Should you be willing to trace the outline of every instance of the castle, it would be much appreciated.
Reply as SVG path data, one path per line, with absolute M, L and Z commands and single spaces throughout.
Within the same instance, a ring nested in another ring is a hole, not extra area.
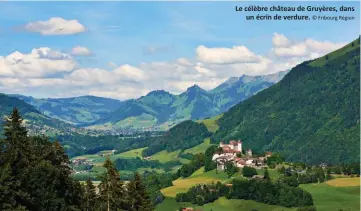
M 241 153 L 242 151 L 242 141 L 240 140 L 236 141 L 232 140 L 228 143 L 230 144 L 225 144 L 222 142 L 221 141 L 219 147 L 222 148 L 224 153 Z
M 228 143 L 230 144 L 225 144 L 221 141 L 218 147 L 222 149 L 222 151 L 221 151 L 216 152 L 211 159 L 217 163 L 217 169 L 220 170 L 224 170 L 226 161 L 227 162 L 231 162 L 235 164 L 234 165 L 240 168 L 244 167 L 245 166 L 254 166 L 263 165 L 265 159 L 261 157 L 257 158 L 252 158 L 252 150 L 248 149 L 245 154 L 242 158 L 238 157 L 237 158 L 237 154 L 242 154 L 242 142 L 241 140 L 235 141 L 236 140 L 232 140 Z

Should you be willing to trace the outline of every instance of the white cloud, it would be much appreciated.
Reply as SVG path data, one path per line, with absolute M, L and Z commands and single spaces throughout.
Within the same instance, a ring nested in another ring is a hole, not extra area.
M 118 76 L 122 77 L 124 79 L 130 80 L 139 81 L 143 80 L 147 78 L 146 74 L 140 69 L 126 64 L 127 65 L 123 65 L 115 69 L 114 68 L 114 73 Z
M 88 56 L 92 55 L 92 53 L 88 48 L 81 46 L 77 46 L 73 48 L 72 47 L 71 54 L 74 56 Z
M 292 41 L 290 40 L 282 34 L 276 33 L 274 33 L 274 35 L 272 39 L 272 42 L 274 46 L 279 47 L 286 47 L 291 45 L 292 43 Z
M 150 91 L 162 89 L 174 93 L 184 92 L 187 88 L 195 84 L 207 90 L 214 88 L 232 76 L 251 75 L 262 75 L 290 69 L 305 60 L 323 55 L 342 46 L 344 44 L 317 41 L 312 39 L 306 39 L 301 42 L 294 41 L 280 34 L 275 33 L 272 40 L 273 47 L 268 55 L 258 55 L 244 46 L 237 46 L 229 48 L 211 48 L 204 46 L 198 46 L 195 50 L 196 58 L 179 58 L 172 61 L 163 61 L 144 63 L 134 66 L 128 64 L 118 65 L 113 62 L 107 63 L 110 69 L 90 68 L 77 67 L 75 59 L 70 55 L 47 48 L 34 49 L 28 54 L 16 52 L 6 56 L 0 57 L 0 92 L 16 92 L 24 94 L 41 93 L 47 97 L 66 97 L 84 95 L 92 95 L 116 98 L 121 100 L 138 97 L 146 94 Z
M 256 55 L 245 47 L 246 46 L 235 46 L 231 48 L 208 48 L 202 45 L 197 47 L 196 51 L 197 59 L 202 62 L 206 63 L 217 64 L 222 64 L 243 63 L 248 63 L 257 62 L 261 59 Z
M 75 60 L 73 60 L 71 56 L 51 49 L 50 48 L 42 47 L 43 48 L 34 49 L 28 54 L 24 54 L 17 51 L 9 55 L 4 57 L 0 57 L 0 76 L 6 76 L 27 77 L 44 77 L 58 73 L 63 72 L 71 72 L 75 68 L 77 64 Z
M 275 56 L 280 57 L 284 57 L 288 58 L 293 57 L 300 57 L 301 60 L 309 59 L 313 59 L 323 55 L 340 48 L 347 43 L 334 43 L 326 41 L 320 42 L 322 41 L 318 41 L 311 39 L 307 39 L 301 42 L 291 41 L 286 37 L 282 34 L 275 33 L 272 40 L 274 48 L 272 48 L 272 52 Z
M 66 20 L 60 17 L 53 17 L 48 20 L 44 21 L 31 22 L 26 25 L 25 28 L 27 31 L 41 33 L 39 34 L 46 35 L 68 35 L 80 33 L 85 31 L 85 26 L 78 22 L 78 20 Z

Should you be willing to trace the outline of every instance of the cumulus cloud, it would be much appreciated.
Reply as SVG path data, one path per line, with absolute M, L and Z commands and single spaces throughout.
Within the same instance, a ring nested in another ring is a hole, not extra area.
M 85 26 L 81 24 L 78 20 L 66 20 L 60 17 L 53 17 L 48 20 L 44 21 L 29 22 L 31 23 L 26 24 L 25 29 L 30 32 L 35 32 L 39 33 L 43 35 L 68 35 L 80 33 L 85 31 Z
M 276 33 L 274 33 L 272 40 L 273 45 L 277 47 L 287 47 L 291 45 L 292 43 L 292 41 L 290 40 L 282 34 Z
M 275 56 L 280 57 L 284 57 L 288 58 L 293 57 L 302 57 L 302 59 L 313 59 L 321 56 L 335 50 L 340 48 L 347 43 L 334 43 L 327 41 L 318 41 L 311 39 L 307 39 L 303 41 L 298 42 L 294 41 L 291 41 L 286 37 L 282 34 L 275 33 L 272 40 L 273 45 L 272 52 Z
M 71 72 L 77 65 L 76 61 L 69 55 L 51 49 L 46 47 L 41 47 L 43 48 L 34 49 L 28 54 L 24 54 L 17 51 L 9 55 L 4 57 L 0 57 L 0 76 L 6 76 L 27 77 L 44 77 L 52 75 L 57 73 L 64 72 Z
M 235 46 L 231 48 L 208 48 L 202 45 L 197 47 L 196 51 L 197 59 L 202 62 L 206 63 L 217 64 L 222 64 L 243 63 L 249 63 L 258 62 L 260 59 L 260 57 L 256 55 L 244 46 Z
M 72 47 L 71 54 L 74 56 L 88 56 L 92 55 L 92 53 L 88 48 L 81 46 L 77 46 L 73 48 Z
M 41 93 L 46 97 L 66 97 L 84 95 L 92 95 L 115 98 L 121 100 L 140 97 L 153 90 L 163 89 L 172 93 L 182 93 L 189 87 L 195 84 L 207 90 L 213 89 L 232 76 L 251 75 L 262 75 L 290 69 L 305 60 L 317 56 L 321 56 L 342 46 L 344 44 L 319 41 L 308 39 L 301 41 L 295 41 L 288 38 L 284 35 L 275 33 L 272 40 L 273 47 L 268 55 L 259 55 L 244 46 L 211 48 L 202 45 L 195 48 L 195 58 L 186 58 L 182 57 L 171 61 L 144 62 L 134 66 L 128 64 L 118 65 L 113 62 L 108 63 L 108 69 L 79 67 L 73 57 L 73 51 L 70 55 L 48 48 L 37 48 L 28 53 L 15 52 L 9 55 L 0 57 L 0 92 L 12 93 L 16 92 L 24 94 Z M 83 54 L 86 50 L 82 49 Z

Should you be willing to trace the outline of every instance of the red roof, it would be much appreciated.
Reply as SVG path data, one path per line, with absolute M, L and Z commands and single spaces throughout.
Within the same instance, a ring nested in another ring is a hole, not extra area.
M 225 149 L 227 150 L 223 149 L 223 153 L 236 153 L 239 151 L 231 149 Z

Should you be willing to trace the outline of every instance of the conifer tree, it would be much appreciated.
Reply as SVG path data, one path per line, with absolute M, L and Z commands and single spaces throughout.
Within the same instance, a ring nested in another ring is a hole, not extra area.
M 84 187 L 84 193 L 83 197 L 84 211 L 96 211 L 97 207 L 96 203 L 97 201 L 97 197 L 95 187 L 89 177 Z
M 32 155 L 26 128 L 22 124 L 23 121 L 17 108 L 14 108 L 10 116 L 5 118 L 4 131 L 5 139 L 1 143 L 0 172 L 4 172 L 4 175 L 1 175 L 2 185 L 1 183 L 0 189 L 7 190 L 6 198 L 8 199 L 7 203 L 0 200 L 0 210 L 4 210 L 8 209 L 13 210 L 26 208 L 26 204 L 30 204 L 30 196 L 24 189 L 24 182 L 26 181 L 28 173 L 32 163 Z
M 154 210 L 154 208 L 149 196 L 146 191 L 146 186 L 142 183 L 140 175 L 137 173 L 135 173 L 134 178 L 131 182 L 128 183 L 127 188 L 128 195 L 127 200 L 128 205 L 127 207 L 129 211 L 150 211 Z
M 103 166 L 107 169 L 105 173 L 104 174 L 100 176 L 101 182 L 98 187 L 99 187 L 100 195 L 101 206 L 106 208 L 105 210 L 109 211 L 112 210 L 117 210 L 121 209 L 126 208 L 125 201 L 124 202 L 125 195 L 124 186 L 123 188 L 123 183 L 120 179 L 120 175 L 119 173 L 114 166 L 111 160 L 110 160 L 108 156 L 105 161 Z

